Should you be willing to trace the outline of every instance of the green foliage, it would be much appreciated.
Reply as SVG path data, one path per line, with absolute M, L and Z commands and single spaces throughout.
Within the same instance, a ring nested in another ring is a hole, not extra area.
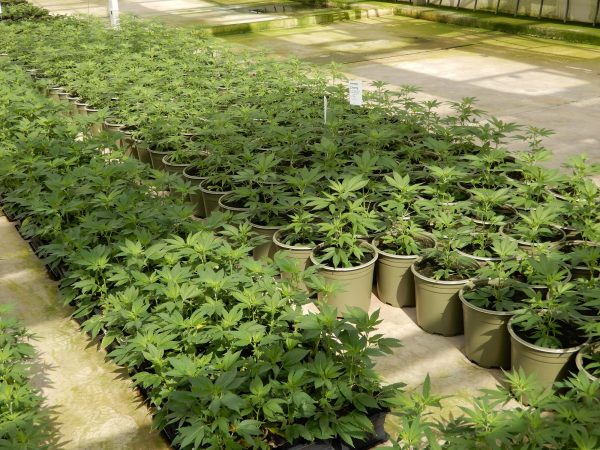
M 0 305 L 0 448 L 39 450 L 49 448 L 49 441 L 52 433 L 49 423 L 48 413 L 43 408 L 43 398 L 39 392 L 30 385 L 31 369 L 31 359 L 35 353 L 34 348 L 26 341 L 32 337 L 19 322 L 9 315 L 10 311 L 8 307 Z

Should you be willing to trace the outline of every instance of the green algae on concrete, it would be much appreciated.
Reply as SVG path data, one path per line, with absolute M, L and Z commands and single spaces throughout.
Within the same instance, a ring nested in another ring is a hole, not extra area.
M 441 6 L 430 6 L 400 5 L 393 3 L 396 14 L 408 17 L 463 26 L 475 27 L 515 34 L 520 34 L 562 40 L 575 43 L 583 43 L 600 45 L 600 29 L 583 24 L 579 25 L 570 23 L 566 24 L 559 21 L 546 19 L 540 20 L 529 18 L 511 16 L 504 14 L 495 14 L 484 11 L 456 10 L 457 9 Z M 351 7 L 390 7 L 390 2 L 374 2 L 362 3 L 350 2 Z
M 69 317 L 71 310 L 61 305 L 56 283 L 50 280 L 43 265 L 5 217 L 0 217 L 0 303 L 13 304 L 14 313 L 36 337 L 31 343 L 37 351 L 33 384 L 40 388 L 52 413 L 58 435 L 57 447 L 66 450 L 165 450 L 169 448 L 158 433 L 151 428 L 152 422 L 148 409 L 134 390 L 127 376 L 116 366 L 106 360 L 106 353 L 96 348 Z

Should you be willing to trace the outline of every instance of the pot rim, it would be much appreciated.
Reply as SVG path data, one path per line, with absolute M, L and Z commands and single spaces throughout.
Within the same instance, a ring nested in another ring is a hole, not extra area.
M 424 257 L 419 257 L 411 266 L 411 271 L 413 275 L 425 281 L 432 283 L 443 285 L 460 285 L 475 279 L 473 277 L 460 280 L 437 280 L 433 278 L 428 277 L 417 272 L 416 265 L 423 261 Z M 473 259 L 473 264 L 475 265 L 477 264 Z
M 476 261 L 485 262 L 495 262 L 500 261 L 503 259 L 500 257 L 482 257 L 470 254 L 462 251 L 463 250 L 458 249 L 454 249 L 456 252 L 463 256 L 467 257 Z M 510 257 L 512 258 L 507 258 L 510 259 L 514 259 L 517 257 Z
M 85 108 L 87 112 L 97 113 L 100 110 L 95 108 L 94 108 L 89 105 L 85 105 L 87 106 Z
M 257 224 L 252 222 L 253 221 L 249 221 L 250 225 L 255 228 L 262 230 L 268 231 L 279 230 L 284 226 L 282 225 L 278 226 L 260 225 Z
M 193 166 L 191 164 L 184 168 L 183 173 L 184 177 L 196 180 L 204 180 L 208 178 L 205 176 L 200 176 L 190 175 L 187 171 L 188 167 L 189 168 Z
M 275 244 L 287 250 L 295 250 L 300 251 L 302 250 L 307 251 L 311 251 L 315 247 L 301 246 L 293 246 L 286 244 L 279 240 L 279 238 L 284 230 L 282 229 L 278 229 L 274 234 L 272 239 Z
M 519 312 L 519 311 L 523 309 L 519 309 L 512 311 L 500 311 L 482 308 L 472 304 L 466 299 L 465 300 L 464 295 L 465 290 L 470 289 L 478 285 L 489 285 L 491 281 L 490 279 L 480 279 L 482 278 L 469 281 L 461 288 L 458 294 L 461 301 L 467 307 L 476 311 L 490 315 L 499 316 L 512 316 Z
M 162 162 L 165 166 L 166 165 L 174 167 L 184 167 L 184 168 L 192 164 L 190 163 L 172 163 L 166 160 L 170 156 L 172 152 L 168 152 L 169 154 L 164 155 L 162 159 Z
M 250 210 L 250 208 L 244 208 L 236 207 L 224 204 L 223 199 L 230 196 L 235 192 L 232 191 L 226 194 L 225 194 L 218 199 L 218 203 L 220 207 L 237 212 L 246 212 Z
M 80 98 L 78 99 L 83 101 L 75 101 L 75 105 L 79 107 L 86 107 L 90 106 L 82 99 Z
M 374 264 L 378 258 L 377 249 L 371 244 L 366 241 L 360 241 L 362 246 L 366 246 L 369 247 L 373 254 L 373 258 L 366 262 L 359 265 L 348 268 L 335 268 L 331 266 L 318 262 L 314 256 L 315 251 L 325 246 L 325 243 L 321 243 L 316 246 L 311 250 L 310 259 L 312 264 L 319 266 L 324 270 L 332 272 L 351 272 L 360 270 Z
M 421 254 L 413 255 L 402 255 L 392 254 L 378 248 L 379 240 L 379 236 L 372 240 L 372 244 L 380 255 L 391 259 L 404 260 L 415 260 L 421 257 Z M 438 245 L 434 238 L 430 233 L 422 233 L 418 236 L 424 238 L 432 242 L 434 246 L 426 248 L 434 248 Z
M 535 350 L 547 353 L 558 354 L 564 354 L 577 352 L 587 344 L 587 340 L 583 343 L 577 346 L 573 347 L 557 349 L 542 347 L 536 345 L 529 342 L 518 336 L 512 325 L 514 321 L 516 316 L 514 316 L 508 321 L 507 328 L 511 337 L 523 345 Z
M 208 179 L 209 178 L 205 178 L 199 185 L 199 189 L 204 193 L 211 194 L 218 194 L 223 195 L 234 192 L 232 191 L 234 190 L 224 191 L 214 191 L 207 189 L 203 186 Z
M 561 238 L 557 240 L 536 243 L 534 242 L 524 241 L 517 238 L 506 232 L 506 226 L 515 223 L 511 221 L 506 223 L 500 227 L 499 232 L 510 239 L 513 239 L 518 244 L 530 247 L 539 247 L 544 245 L 548 245 L 557 246 L 564 242 L 566 238 L 566 234 L 564 230 L 558 226 L 553 224 L 549 224 L 549 226 L 561 233 Z
M 587 350 L 596 350 L 600 351 L 600 342 L 596 342 L 592 343 L 588 343 L 583 346 L 578 352 L 576 356 L 576 360 L 575 360 L 577 368 L 585 374 L 589 378 L 594 381 L 600 379 L 600 378 L 592 374 L 585 369 L 583 362 L 583 356 L 588 353 Z

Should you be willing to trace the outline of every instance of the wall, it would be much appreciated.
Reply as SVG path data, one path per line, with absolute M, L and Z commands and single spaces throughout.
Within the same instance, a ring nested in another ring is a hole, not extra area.
M 577 22 L 592 23 L 596 9 L 597 0 L 571 0 L 567 20 Z M 543 2 L 542 17 L 545 18 L 558 19 L 563 20 L 566 8 L 567 0 L 546 0 Z M 519 7 L 518 14 L 535 17 L 537 18 L 542 0 L 521 0 Z M 500 0 L 499 12 L 513 14 L 518 0 Z M 477 10 L 484 10 L 495 11 L 497 0 L 478 0 L 477 5 Z M 440 4 L 444 6 L 456 6 L 459 0 L 430 0 L 428 5 L 433 6 Z M 461 9 L 473 9 L 476 0 L 461 0 L 460 5 Z M 596 22 L 600 22 L 600 17 L 596 17 Z

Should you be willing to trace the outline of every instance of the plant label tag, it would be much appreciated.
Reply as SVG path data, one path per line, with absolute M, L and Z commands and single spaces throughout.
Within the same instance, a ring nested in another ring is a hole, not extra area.
M 327 122 L 327 115 L 328 103 L 328 99 L 325 95 L 323 98 L 324 102 L 324 116 L 323 114 L 324 120 L 325 125 Z
M 110 23 L 113 28 L 118 28 L 119 26 L 119 4 L 118 0 L 110 0 L 108 1 L 109 5 L 109 9 Z
M 349 101 L 350 105 L 362 106 L 363 102 L 363 88 L 361 80 L 350 80 L 348 83 L 349 97 Z

